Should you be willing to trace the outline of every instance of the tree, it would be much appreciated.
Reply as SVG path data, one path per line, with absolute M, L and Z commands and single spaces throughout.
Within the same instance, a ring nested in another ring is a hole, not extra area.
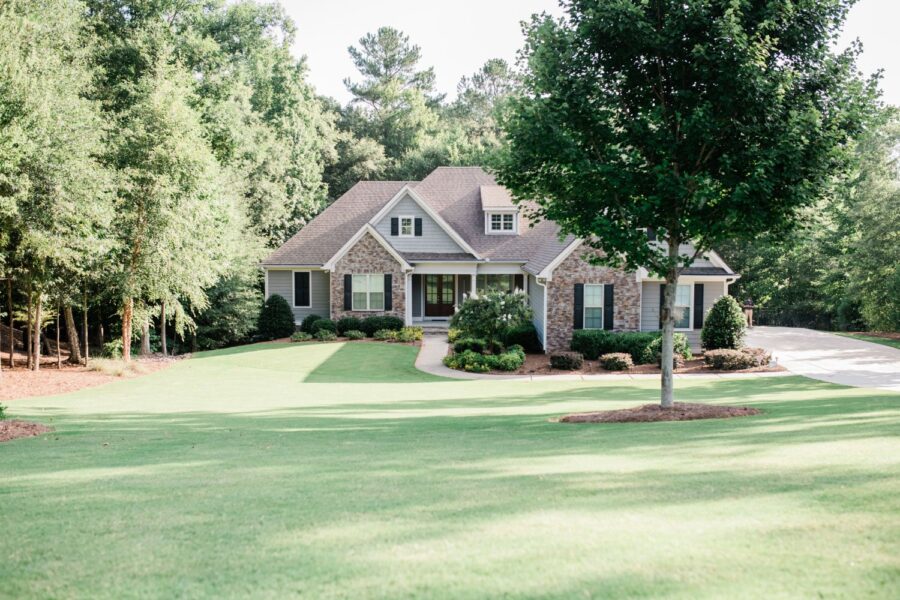
M 498 177 L 519 199 L 536 199 L 535 215 L 559 222 L 562 232 L 577 235 L 596 251 L 590 260 L 635 269 L 642 267 L 666 279 L 661 316 L 663 334 L 661 406 L 674 406 L 673 369 L 674 298 L 679 274 L 698 257 L 725 240 L 784 234 L 797 224 L 802 209 L 811 205 L 847 165 L 847 142 L 861 131 L 876 91 L 876 80 L 861 81 L 856 70 L 857 45 L 837 55 L 831 46 L 853 0 L 819 0 L 801 4 L 766 1 L 700 0 L 688 3 L 675 0 L 571 0 L 565 19 L 535 16 L 526 31 L 524 97 L 513 100 L 503 123 L 509 142 Z M 650 241 L 643 229 L 654 228 L 658 241 Z
M 461 79 L 457 86 L 457 98 L 448 110 L 449 117 L 464 129 L 469 143 L 484 152 L 485 147 L 494 151 L 501 145 L 502 135 L 498 120 L 499 112 L 505 104 L 506 100 L 516 94 L 520 88 L 520 78 L 510 67 L 507 62 L 501 59 L 490 59 L 477 71 L 472 75 Z

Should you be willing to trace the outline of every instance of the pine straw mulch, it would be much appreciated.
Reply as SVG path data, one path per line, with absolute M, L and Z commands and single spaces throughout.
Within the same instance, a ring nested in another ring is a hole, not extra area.
M 749 416 L 761 414 L 761 410 L 748 407 L 726 406 L 676 402 L 671 409 L 662 408 L 659 404 L 648 404 L 633 408 L 586 413 L 579 413 L 567 415 L 557 421 L 565 423 L 616 423 L 639 422 L 681 421 L 707 419 L 716 419 Z
M 549 354 L 527 354 L 525 364 L 512 374 L 531 375 L 596 375 L 600 374 L 609 375 L 637 375 L 660 374 L 660 369 L 657 365 L 651 364 L 636 365 L 630 369 L 619 371 L 609 371 L 602 368 L 597 360 L 585 360 L 583 368 L 575 370 L 560 370 L 551 368 L 549 362 Z M 748 369 L 724 371 L 708 368 L 701 355 L 684 362 L 683 366 L 677 367 L 673 372 L 677 374 L 706 374 L 737 373 L 772 373 L 786 370 L 782 365 L 765 366 Z M 510 375 L 510 372 L 492 371 L 492 374 Z
M 36 423 L 19 420 L 0 420 L 0 442 L 4 442 L 19 438 L 37 436 L 46 433 L 53 432 L 52 428 Z

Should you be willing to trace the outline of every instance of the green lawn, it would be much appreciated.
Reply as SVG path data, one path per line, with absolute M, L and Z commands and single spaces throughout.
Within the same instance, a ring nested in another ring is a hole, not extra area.
M 266 345 L 203 354 L 160 373 L 63 396 L 12 401 L 9 414 L 53 424 L 56 434 L 0 444 L 0 598 L 254 597 L 280 598 L 513 597 L 897 597 L 900 573 L 900 394 L 839 387 L 798 377 L 739 380 L 678 380 L 682 400 L 749 404 L 763 409 L 762 416 L 723 421 L 585 426 L 550 423 L 549 418 L 569 412 L 628 406 L 657 399 L 656 382 L 496 382 L 443 380 L 415 371 L 413 347 L 362 344 Z
M 889 346 L 900 350 L 900 340 L 887 338 L 860 333 L 844 332 L 835 332 L 839 335 L 878 344 Z

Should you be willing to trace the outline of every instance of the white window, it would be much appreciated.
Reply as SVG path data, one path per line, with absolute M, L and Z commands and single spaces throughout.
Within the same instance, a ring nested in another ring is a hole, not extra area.
M 586 329 L 603 329 L 603 307 L 604 285 L 584 285 L 584 312 L 583 327 Z
M 675 329 L 691 329 L 692 302 L 692 285 L 677 285 L 674 310 Z
M 399 237 L 414 237 L 414 218 L 410 216 L 401 216 L 399 219 Z
M 488 233 L 501 233 L 512 234 L 516 233 L 517 224 L 515 213 L 488 213 Z
M 355 311 L 379 311 L 384 310 L 384 274 L 354 274 L 352 277 L 352 309 Z

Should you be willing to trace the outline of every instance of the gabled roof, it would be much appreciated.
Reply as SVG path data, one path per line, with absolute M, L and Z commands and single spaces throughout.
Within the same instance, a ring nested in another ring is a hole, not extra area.
M 517 208 L 514 203 L 511 195 L 505 187 L 497 185 L 482 185 L 480 188 L 481 206 L 483 211 L 496 210 L 514 210 Z

